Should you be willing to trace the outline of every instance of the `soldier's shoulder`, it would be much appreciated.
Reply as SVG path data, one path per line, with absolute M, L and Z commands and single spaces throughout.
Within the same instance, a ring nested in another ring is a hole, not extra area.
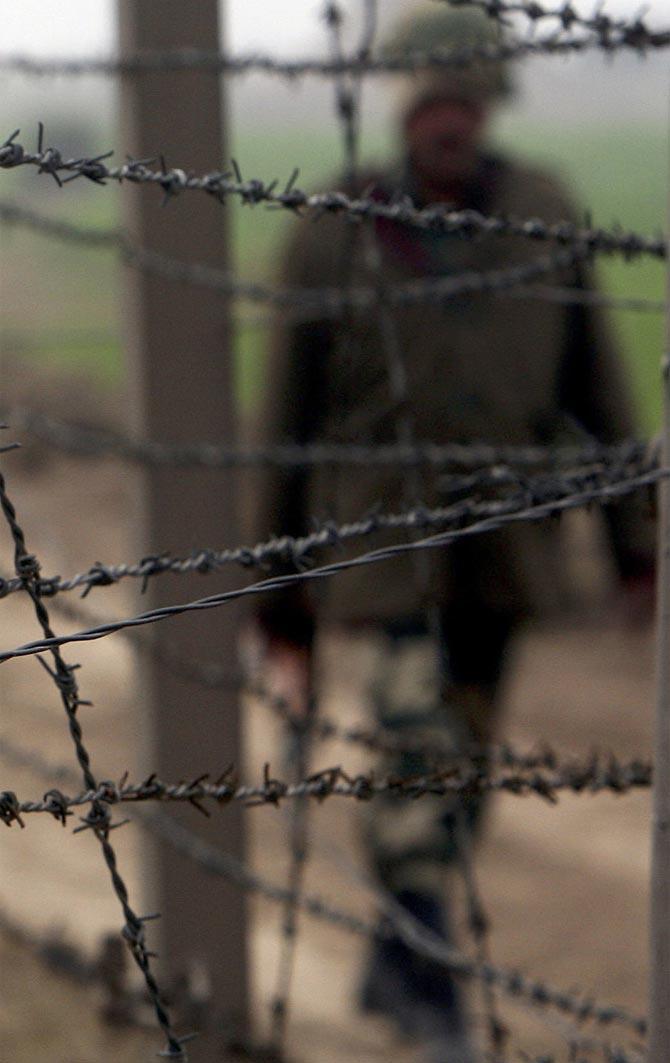
M 299 280 L 307 287 L 317 284 L 334 282 L 342 263 L 342 243 L 350 232 L 346 217 L 339 211 L 330 211 L 325 207 L 322 212 L 298 214 L 287 221 L 281 272 L 289 282 Z M 381 168 L 370 167 L 361 170 L 353 183 L 340 171 L 325 177 L 316 185 L 307 188 L 309 195 L 329 192 L 344 193 L 354 200 L 372 194 L 383 194 L 395 188 L 393 172 Z

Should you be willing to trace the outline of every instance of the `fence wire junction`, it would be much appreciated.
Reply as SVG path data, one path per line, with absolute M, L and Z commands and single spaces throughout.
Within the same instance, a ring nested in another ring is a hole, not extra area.
M 653 785 L 653 765 L 648 759 L 621 760 L 597 753 L 581 759 L 567 758 L 549 747 L 526 755 L 505 746 L 452 755 L 438 748 L 431 770 L 411 777 L 347 771 L 339 765 L 309 774 L 309 748 L 314 741 L 337 737 L 374 751 L 423 751 L 420 735 L 397 740 L 383 732 L 348 728 L 317 714 L 298 720 L 282 700 L 258 687 L 252 689 L 283 721 L 288 735 L 310 743 L 300 748 L 295 779 L 275 777 L 268 764 L 259 784 L 240 783 L 232 766 L 218 776 L 168 782 L 151 773 L 140 782 L 103 780 L 94 771 L 80 716 L 89 703 L 81 698 L 75 666 L 62 657 L 62 646 L 121 633 L 131 638 L 164 619 L 337 575 L 352 568 L 412 555 L 421 581 L 421 554 L 517 523 L 547 520 L 572 509 L 613 504 L 636 491 L 653 492 L 670 473 L 652 449 L 634 440 L 608 447 L 590 439 L 569 447 L 496 447 L 484 443 L 439 445 L 417 439 L 411 416 L 399 417 L 395 443 L 384 446 L 293 445 L 251 450 L 193 442 L 179 446 L 89 430 L 33 410 L 13 409 L 3 414 L 12 427 L 55 451 L 92 457 L 106 455 L 148 466 L 230 468 L 345 465 L 400 469 L 407 480 L 403 512 L 376 512 L 344 525 L 326 521 L 310 532 L 237 547 L 205 546 L 182 558 L 166 553 L 126 563 L 98 562 L 71 576 L 44 576 L 26 541 L 4 479 L 0 474 L 0 504 L 14 548 L 14 574 L 0 578 L 0 598 L 21 594 L 31 601 L 41 636 L 27 644 L 0 650 L 0 662 L 35 654 L 58 691 L 84 787 L 80 791 L 67 766 L 47 763 L 35 749 L 19 749 L 3 738 L 0 756 L 54 782 L 41 799 L 26 799 L 9 789 L 0 790 L 0 818 L 7 827 L 26 828 L 30 815 L 41 813 L 95 836 L 123 914 L 122 937 L 140 973 L 164 1041 L 163 1056 L 186 1061 L 189 1035 L 179 1035 L 154 972 L 144 917 L 131 904 L 110 835 L 127 821 L 112 821 L 115 805 L 137 812 L 139 824 L 209 871 L 283 905 L 283 948 L 273 1005 L 272 1058 L 284 1060 L 299 912 L 303 912 L 371 941 L 396 935 L 412 950 L 483 987 L 491 1061 L 505 1059 L 507 1035 L 497 1016 L 495 991 L 541 1011 L 553 1010 L 576 1024 L 565 1040 L 576 1063 L 584 1024 L 620 1028 L 637 1042 L 622 1047 L 600 1040 L 585 1049 L 612 1063 L 639 1061 L 647 1019 L 490 962 L 485 921 L 467 845 L 459 854 L 473 936 L 474 956 L 459 952 L 382 896 L 376 899 L 385 919 L 373 924 L 303 891 L 304 868 L 312 849 L 306 801 L 345 797 L 368 802 L 385 793 L 403 800 L 469 797 L 492 791 L 556 801 L 560 794 L 626 793 Z M 573 222 L 497 216 L 435 204 L 420 208 L 404 195 L 386 201 L 374 192 L 360 196 L 337 190 L 309 193 L 297 187 L 298 170 L 285 182 L 243 178 L 239 166 L 200 175 L 153 160 L 133 160 L 112 166 L 109 154 L 71 159 L 46 144 L 40 124 L 35 152 L 20 142 L 18 129 L 0 145 L 0 169 L 34 168 L 62 187 L 81 177 L 99 186 L 127 183 L 159 188 L 166 202 L 179 194 L 200 190 L 219 202 L 280 209 L 308 219 L 339 215 L 370 231 L 378 220 L 467 240 L 509 235 L 553 246 L 553 251 L 520 266 L 421 280 L 385 288 L 286 289 L 246 282 L 202 264 L 184 263 L 133 244 L 121 230 L 98 231 L 51 219 L 28 207 L 2 201 L 0 221 L 89 248 L 109 247 L 127 264 L 149 274 L 284 311 L 288 321 L 312 321 L 318 315 L 345 321 L 350 310 L 375 313 L 386 336 L 390 393 L 401 408 L 406 397 L 404 359 L 387 308 L 484 294 L 663 311 L 666 305 L 650 300 L 617 300 L 560 283 L 561 272 L 601 254 L 666 259 L 667 238 Z M 603 12 L 583 16 L 569 3 L 550 8 L 530 0 L 448 0 L 453 6 L 478 8 L 503 28 L 518 17 L 530 24 L 528 35 L 499 43 L 392 57 L 376 52 L 377 4 L 367 0 L 362 36 L 353 55 L 342 46 L 342 10 L 334 3 L 326 11 L 331 58 L 285 61 L 266 56 L 239 57 L 193 50 L 153 52 L 116 59 L 40 60 L 25 56 L 0 56 L 0 71 L 45 77 L 92 74 L 128 77 L 198 69 L 220 75 L 260 72 L 286 77 L 325 76 L 333 81 L 347 177 L 358 174 L 361 81 L 364 77 L 589 51 L 648 53 L 670 47 L 670 29 L 651 30 L 641 16 L 627 20 Z M 57 635 L 47 605 L 67 616 L 63 593 L 77 590 L 86 595 L 132 577 L 146 583 L 165 573 L 214 573 L 229 565 L 266 568 L 279 561 L 292 571 L 194 600 L 155 608 L 133 616 L 84 622 L 78 631 Z M 253 805 L 291 805 L 289 886 L 269 882 L 149 804 L 187 803 L 206 816 L 232 801 Z M 315 564 L 314 555 L 382 532 L 394 532 L 402 540 L 343 559 Z M 416 505 L 413 476 L 422 465 L 441 470 L 445 506 Z M 201 683 L 241 684 L 234 668 L 225 666 L 215 675 L 188 661 L 182 664 Z M 558 28 L 536 38 L 535 27 L 551 20 Z M 45 957 L 44 944 L 25 935 L 25 942 Z

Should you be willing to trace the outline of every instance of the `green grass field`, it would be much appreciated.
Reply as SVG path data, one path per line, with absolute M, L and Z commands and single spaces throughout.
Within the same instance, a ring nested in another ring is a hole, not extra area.
M 112 383 L 121 380 L 122 367 L 119 337 L 118 284 L 113 257 L 103 251 L 77 251 L 22 231 L 8 231 L 3 238 L 3 247 L 12 257 L 4 263 L 0 302 L 3 348 L 25 356 L 90 371 Z M 664 228 L 667 171 L 665 131 L 649 129 L 552 131 L 522 128 L 510 121 L 498 138 L 506 150 L 560 171 L 595 224 L 609 227 L 616 223 L 651 234 Z M 301 164 L 300 185 L 317 188 L 340 169 L 340 150 L 336 134 L 297 131 L 234 137 L 232 147 L 245 175 L 286 179 L 295 163 Z M 660 406 L 658 368 L 663 341 L 662 315 L 618 310 L 611 318 L 630 368 L 643 431 L 652 432 L 658 423 Z M 24 172 L 3 184 L 4 196 L 13 193 L 40 209 L 59 212 L 86 225 L 113 225 L 118 217 L 119 197 L 114 190 L 85 189 L 78 183 L 61 193 L 43 178 Z M 242 277 L 272 278 L 278 248 L 290 221 L 280 212 L 232 205 L 231 211 L 235 259 Z M 664 265 L 644 259 L 630 262 L 603 258 L 598 264 L 600 282 L 608 293 L 661 299 L 664 289 Z M 256 397 L 267 333 L 265 326 L 248 320 L 258 313 L 251 310 L 235 333 L 241 402 L 248 407 Z M 389 148 L 382 138 L 366 135 L 367 160 L 383 159 Z

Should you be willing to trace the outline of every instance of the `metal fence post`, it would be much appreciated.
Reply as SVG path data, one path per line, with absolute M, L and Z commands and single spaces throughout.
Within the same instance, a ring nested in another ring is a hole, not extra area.
M 233 433 L 234 410 L 229 318 L 221 294 L 129 270 L 125 277 L 124 310 L 132 415 L 136 429 L 152 439 L 175 442 L 198 439 L 229 443 Z M 162 917 L 155 927 L 164 974 L 169 978 L 189 972 L 210 987 L 215 1025 L 235 1034 L 247 1031 L 247 984 L 244 900 L 238 889 L 220 880 L 209 878 L 164 843 L 157 843 L 150 859 L 153 879 L 150 895 Z M 121 133 L 123 150 L 138 158 L 164 156 L 166 164 L 206 172 L 224 168 L 221 84 L 213 73 L 190 71 L 126 75 L 121 87 Z M 235 691 L 209 691 L 157 664 L 145 676 L 138 714 L 150 705 L 149 740 L 144 749 L 144 767 L 166 779 L 191 779 L 208 770 L 216 777 L 230 762 L 240 763 L 240 725 Z M 142 482 L 143 550 L 188 552 L 195 546 L 232 544 L 236 537 L 232 473 L 194 469 L 149 469 Z M 141 246 L 187 261 L 223 267 L 227 262 L 225 215 L 220 203 L 203 195 L 176 196 L 163 206 L 161 189 L 127 187 L 124 193 L 124 226 Z M 219 46 L 218 0 L 186 4 L 181 0 L 119 0 L 121 43 L 124 54 L 172 47 L 217 50 Z M 153 636 L 174 648 L 179 657 L 204 662 L 235 662 L 235 623 L 231 611 L 223 609 L 181 619 Z M 176 812 L 180 822 L 241 858 L 244 850 L 241 808 L 219 808 L 209 821 L 189 807 Z M 202 595 L 200 576 L 152 582 L 148 606 Z M 221 1035 L 211 1030 L 195 1042 L 192 1055 L 200 1063 L 221 1059 Z M 211 577 L 223 589 L 225 577 Z
M 658 539 L 657 615 L 656 712 L 654 735 L 654 771 L 650 932 L 650 1000 L 649 1063 L 666 1063 L 670 1058 L 670 483 L 666 478 L 659 485 L 660 505 Z M 670 467 L 670 312 L 666 311 L 666 349 L 662 362 L 663 412 L 662 453 L 661 461 L 664 469 Z M 666 286 L 666 295 L 670 299 L 670 274 Z

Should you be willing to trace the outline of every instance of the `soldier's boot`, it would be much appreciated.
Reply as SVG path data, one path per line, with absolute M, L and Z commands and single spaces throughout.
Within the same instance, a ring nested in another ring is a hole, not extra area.
M 460 994 L 451 973 L 442 965 L 418 955 L 396 936 L 375 941 L 361 989 L 360 1003 L 364 1011 L 383 1015 L 396 1023 L 401 1033 L 426 1043 L 430 1063 L 475 1063 L 470 1046 Z M 445 940 L 449 941 L 442 905 L 431 896 L 403 890 L 396 898 L 416 919 Z

